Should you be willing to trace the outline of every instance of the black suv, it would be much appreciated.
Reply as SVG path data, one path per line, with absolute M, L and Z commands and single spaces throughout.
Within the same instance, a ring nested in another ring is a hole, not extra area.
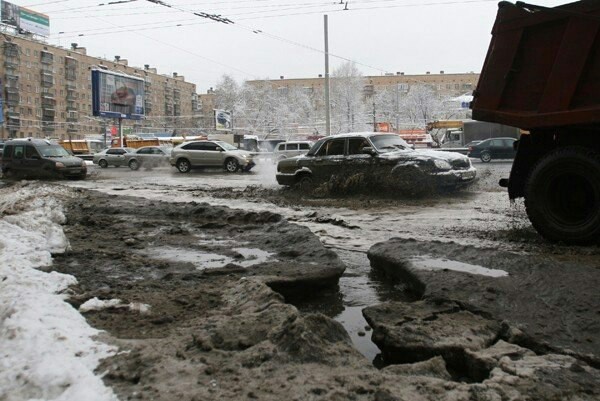
M 326 182 L 333 186 L 337 183 L 372 187 L 395 188 L 414 192 L 418 192 L 427 187 L 437 187 L 454 188 L 472 182 L 476 175 L 476 170 L 467 157 L 462 154 L 413 148 L 396 134 L 385 134 L 384 133 L 353 133 L 336 135 L 324 138 L 315 143 L 306 155 L 285 159 L 278 163 L 276 178 L 280 185 L 296 186 L 308 190 L 316 184 Z
M 3 176 L 8 177 L 47 178 L 62 178 L 85 179 L 87 172 L 87 168 L 84 160 L 71 155 L 61 146 L 46 140 L 28 138 L 30 139 L 16 139 L 5 142 L 2 155 L 1 168 Z

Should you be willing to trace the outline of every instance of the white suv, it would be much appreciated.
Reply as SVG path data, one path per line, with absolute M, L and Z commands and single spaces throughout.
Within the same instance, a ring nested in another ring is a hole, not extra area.
M 314 142 L 306 141 L 288 141 L 280 143 L 276 146 L 274 150 L 273 159 L 275 163 L 287 158 L 307 154 Z
M 255 164 L 250 153 L 239 149 L 223 141 L 189 141 L 177 146 L 171 151 L 170 164 L 178 169 L 182 173 L 188 173 L 192 168 L 199 167 L 222 167 L 227 171 L 232 173 L 240 170 L 249 171 Z

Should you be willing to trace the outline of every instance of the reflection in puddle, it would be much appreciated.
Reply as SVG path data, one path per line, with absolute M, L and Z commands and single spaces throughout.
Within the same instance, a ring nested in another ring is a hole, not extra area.
M 240 257 L 231 257 L 219 254 L 201 251 L 194 249 L 171 247 L 163 247 L 148 249 L 144 252 L 147 256 L 158 259 L 179 262 L 186 262 L 194 264 L 198 270 L 210 269 L 223 267 L 230 263 L 245 267 L 249 267 L 257 264 L 275 260 L 270 257 L 274 254 L 263 250 L 254 248 L 234 248 L 231 250 L 237 253 Z
M 367 330 L 368 324 L 362 314 L 363 306 L 353 307 L 346 306 L 344 310 L 340 314 L 335 317 L 335 320 L 342 324 L 350 336 L 350 337 L 355 348 L 359 350 L 363 355 L 371 361 L 375 360 L 376 357 L 381 351 L 371 340 L 372 331 Z
M 508 272 L 497 269 L 491 269 L 476 265 L 469 264 L 457 261 L 445 259 L 435 258 L 425 255 L 420 256 L 414 256 L 409 259 L 413 267 L 423 270 L 449 270 L 492 277 L 503 277 L 508 276 Z

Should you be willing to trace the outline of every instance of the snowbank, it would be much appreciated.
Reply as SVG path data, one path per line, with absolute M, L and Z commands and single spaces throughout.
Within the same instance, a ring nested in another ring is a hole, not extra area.
M 51 253 L 63 252 L 69 245 L 60 225 L 65 219 L 59 198 L 68 196 L 69 190 L 56 186 L 23 183 L 15 186 L 0 188 L 0 399 L 8 401 L 19 400 L 74 400 L 101 401 L 117 399 L 111 389 L 105 387 L 101 379 L 93 373 L 100 360 L 114 353 L 116 349 L 93 339 L 100 332 L 90 327 L 80 313 L 64 301 L 65 296 L 60 294 L 77 281 L 73 276 L 53 272 L 47 273 L 36 269 L 52 265 Z

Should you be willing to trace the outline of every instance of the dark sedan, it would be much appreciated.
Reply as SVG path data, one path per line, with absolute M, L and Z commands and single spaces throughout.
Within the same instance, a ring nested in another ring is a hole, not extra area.
M 480 158 L 482 162 L 487 163 L 494 159 L 514 159 L 516 152 L 514 148 L 515 138 L 492 138 L 480 142 L 480 143 L 470 146 L 468 151 L 467 156 L 473 158 Z
M 278 162 L 276 179 L 280 185 L 297 186 L 303 189 L 310 189 L 316 184 L 327 182 L 331 186 L 336 184 L 344 186 L 355 185 L 365 187 L 396 188 L 413 192 L 420 192 L 427 187 L 439 187 L 454 188 L 473 181 L 477 173 L 467 156 L 456 153 L 419 149 L 414 149 L 396 134 L 384 134 L 369 132 L 336 135 L 324 138 L 315 143 L 306 155 L 286 159 Z

